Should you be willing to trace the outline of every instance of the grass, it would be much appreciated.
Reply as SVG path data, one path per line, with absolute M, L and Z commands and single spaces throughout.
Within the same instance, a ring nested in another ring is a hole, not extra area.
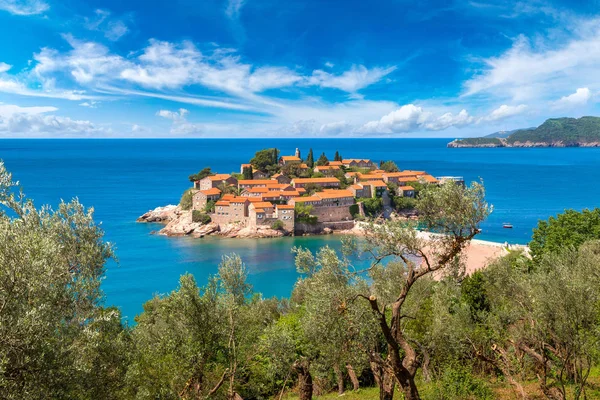
M 342 396 L 335 392 L 313 397 L 313 399 L 320 400 L 330 400 L 343 398 L 345 400 L 379 400 L 379 389 L 375 387 L 366 387 L 360 389 L 356 392 L 349 390 Z M 509 384 L 503 381 L 489 382 L 496 399 L 513 400 L 520 400 L 521 398 Z M 587 399 L 600 399 L 600 366 L 592 368 L 586 389 Z M 525 391 L 531 400 L 541 400 L 546 398 L 541 391 L 537 381 L 522 382 Z M 419 382 L 418 385 L 421 396 L 424 400 L 432 399 L 435 387 L 434 383 Z M 298 398 L 295 393 L 289 392 L 282 398 L 288 400 L 294 400 Z M 567 398 L 573 398 L 573 386 L 567 387 Z M 402 395 L 397 391 L 394 396 L 394 400 L 402 400 Z

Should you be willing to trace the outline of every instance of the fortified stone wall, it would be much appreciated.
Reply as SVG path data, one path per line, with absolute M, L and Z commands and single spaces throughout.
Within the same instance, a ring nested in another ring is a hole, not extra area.
M 342 221 L 352 220 L 352 216 L 349 210 L 349 206 L 341 206 L 337 207 L 314 207 L 310 215 L 314 215 L 318 217 L 318 221 L 323 223 L 327 222 Z

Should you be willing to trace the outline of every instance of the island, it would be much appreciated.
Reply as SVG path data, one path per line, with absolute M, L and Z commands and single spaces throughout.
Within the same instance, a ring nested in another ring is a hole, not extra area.
M 464 178 L 452 176 L 435 177 L 425 171 L 406 170 L 401 171 L 393 161 L 382 161 L 378 164 L 367 158 L 342 158 L 338 151 L 330 162 L 324 152 L 316 161 L 311 148 L 304 160 L 298 148 L 293 155 L 280 155 L 280 150 L 273 148 L 258 151 L 250 162 L 241 164 L 239 173 L 215 173 L 208 167 L 189 177 L 193 186 L 184 192 L 179 205 L 159 207 L 146 213 L 138 218 L 137 222 L 158 222 L 166 225 L 157 233 L 172 236 L 190 236 L 199 238 L 209 235 L 242 238 L 261 238 L 291 235 L 326 234 L 337 232 L 351 232 L 357 228 L 357 222 L 368 218 L 415 218 L 415 199 L 419 192 L 429 185 L 439 185 L 450 181 L 464 184 Z
M 585 116 L 580 118 L 562 118 L 548 119 L 541 125 L 536 128 L 522 129 L 511 132 L 507 135 L 498 134 L 494 134 L 483 137 L 473 138 L 456 139 L 448 144 L 447 147 L 452 148 L 488 148 L 511 147 L 600 147 L 600 117 Z

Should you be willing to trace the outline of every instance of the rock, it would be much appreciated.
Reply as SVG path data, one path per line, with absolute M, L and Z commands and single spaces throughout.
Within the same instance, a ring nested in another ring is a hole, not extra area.
M 332 234 L 333 232 L 334 231 L 330 228 L 327 227 L 323 229 L 323 234 Z
M 155 223 L 153 222 L 162 223 L 166 223 L 172 220 L 177 217 L 177 213 L 182 211 L 179 206 L 170 205 L 163 207 L 158 207 L 145 213 L 135 221 L 140 222 Z
M 198 227 L 192 232 L 192 236 L 196 238 L 201 238 L 207 235 L 210 235 L 219 232 L 219 225 L 215 223 L 211 222 L 211 223 Z

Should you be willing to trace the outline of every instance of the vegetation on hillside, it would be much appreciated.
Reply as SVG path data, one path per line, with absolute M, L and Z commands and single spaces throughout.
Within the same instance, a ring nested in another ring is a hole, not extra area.
M 295 262 L 299 277 L 289 298 L 267 299 L 252 290 L 245 265 L 238 255 L 224 256 L 216 274 L 200 286 L 190 274 L 182 276 L 176 291 L 149 299 L 134 326 L 123 325 L 118 309 L 104 307 L 101 287 L 105 262 L 113 258 L 113 250 L 92 218 L 92 213 L 76 201 L 61 204 L 56 211 L 33 206 L 0 163 L 0 328 L 0 399 L 265 399 L 282 398 L 290 393 L 303 400 L 320 393 L 353 391 L 348 399 L 457 399 L 528 398 L 567 399 L 600 398 L 598 374 L 600 362 L 600 243 L 597 239 L 598 210 L 579 213 L 571 211 L 538 226 L 532 242 L 533 259 L 515 251 L 470 276 L 465 276 L 461 253 L 490 211 L 482 185 L 443 185 L 435 191 L 425 187 L 416 201 L 420 227 L 443 234 L 426 241 L 415 231 L 416 222 L 394 221 L 383 224 L 365 223 L 365 238 L 345 238 L 341 254 L 326 246 L 316 251 L 295 247 Z M 298 215 L 310 215 L 310 206 L 296 206 Z M 354 254 L 361 257 L 360 268 L 352 264 Z
M 560 145 L 570 147 L 575 147 L 585 145 L 591 143 L 600 143 L 600 117 L 587 116 L 579 118 L 562 118 L 548 119 L 541 125 L 536 128 L 531 128 L 519 130 L 513 132 L 505 138 L 492 137 L 468 138 L 454 141 L 448 146 L 469 146 L 478 147 L 491 146 L 502 147 L 530 143 L 537 145 L 552 146 Z

